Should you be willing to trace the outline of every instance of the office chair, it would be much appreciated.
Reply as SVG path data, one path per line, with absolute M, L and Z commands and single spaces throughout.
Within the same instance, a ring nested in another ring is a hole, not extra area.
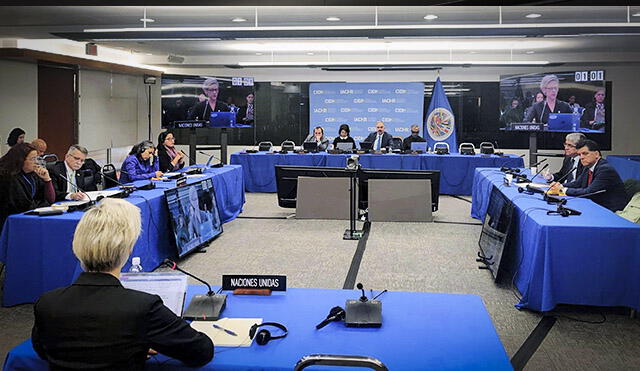
M 292 141 L 290 140 L 286 140 L 282 142 L 281 146 L 281 150 L 284 151 L 294 151 L 295 145 L 296 144 Z
M 104 189 L 110 188 L 118 186 L 118 184 L 117 180 L 118 180 L 115 166 L 112 164 L 107 164 L 102 167 L 103 181 Z
M 473 144 L 471 143 L 461 143 L 459 146 L 459 153 L 465 155 L 475 155 L 475 148 Z
M 448 143 L 444 142 L 437 142 L 436 144 L 435 142 L 433 149 L 435 154 L 449 154 L 450 152 L 450 148 Z
M 482 142 L 480 145 L 480 150 L 481 154 L 491 154 L 495 153 L 495 148 L 493 144 L 494 143 L 486 142 Z
M 391 149 L 394 150 L 402 150 L 403 148 L 403 142 L 402 138 L 398 137 L 393 137 L 391 141 Z
M 258 151 L 270 151 L 273 146 L 272 142 L 268 141 L 263 141 L 258 144 Z

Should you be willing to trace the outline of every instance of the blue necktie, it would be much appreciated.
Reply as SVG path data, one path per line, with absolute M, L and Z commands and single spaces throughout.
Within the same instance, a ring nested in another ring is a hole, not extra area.
M 376 141 L 376 146 L 375 150 L 377 151 L 380 151 L 381 147 L 381 137 L 382 136 L 378 135 Z

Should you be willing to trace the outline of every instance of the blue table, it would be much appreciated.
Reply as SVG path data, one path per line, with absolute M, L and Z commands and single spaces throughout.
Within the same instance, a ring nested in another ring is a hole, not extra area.
M 640 180 L 640 155 L 610 155 L 605 158 L 616 170 L 620 176 L 623 181 L 630 178 Z
M 226 347 L 216 347 L 213 361 L 204 366 L 202 370 L 292 370 L 297 361 L 304 356 L 315 353 L 370 356 L 379 359 L 391 370 L 512 370 L 511 366 L 493 325 L 480 297 L 473 295 L 403 292 L 387 292 L 380 297 L 383 303 L 383 325 L 380 329 L 362 328 L 346 328 L 342 322 L 333 322 L 320 330 L 315 330 L 315 325 L 325 318 L 330 308 L 336 305 L 344 306 L 345 300 L 359 297 L 360 291 L 350 290 L 289 289 L 286 293 L 282 292 L 267 296 L 229 296 L 224 314 L 228 317 L 255 317 L 286 324 L 290 334 L 284 339 L 274 340 L 262 347 L 254 343 L 249 347 L 232 348 Z M 27 340 L 13 349 L 8 355 L 3 370 L 46 370 L 46 363 L 40 359 L 32 348 L 31 341 Z M 157 356 L 146 362 L 148 370 L 187 369 L 181 362 Z M 191 286 L 188 294 L 205 293 L 203 286 Z M 314 368 L 320 371 L 327 368 Z
M 81 266 L 71 250 L 73 234 L 83 212 L 77 211 L 60 215 L 43 217 L 20 214 L 10 216 L 6 221 L 0 239 L 0 259 L 6 266 L 6 275 L 4 283 L 3 306 L 9 306 L 33 302 L 44 292 L 70 284 L 81 271 Z M 142 220 L 142 232 L 131 255 L 141 257 L 141 264 L 146 270 L 151 270 L 160 265 L 164 258 L 176 256 L 176 252 L 169 224 L 169 217 L 164 195 L 165 189 L 176 187 L 174 182 L 156 182 L 157 188 L 152 190 L 134 192 L 126 199 L 140 208 Z M 218 210 L 223 223 L 234 219 L 241 211 L 245 201 L 242 168 L 230 165 L 222 168 L 207 169 L 205 175 L 213 178 Z M 205 178 L 193 178 L 189 182 L 199 181 Z M 128 270 L 131 264 L 127 263 L 123 270 Z M 141 181 L 135 184 L 142 185 L 148 181 Z
M 365 154 L 360 156 L 359 161 L 363 168 L 376 169 L 433 170 L 440 170 L 441 174 L 440 183 L 440 194 L 471 195 L 474 170 L 479 167 L 524 167 L 523 159 L 513 155 L 508 155 L 503 157 L 492 155 L 476 155 L 472 156 L 455 154 L 445 155 L 428 154 L 412 155 L 388 154 Z M 294 153 L 282 154 L 263 152 L 253 154 L 241 153 L 235 153 L 231 155 L 231 164 L 243 165 L 246 192 L 276 192 L 275 165 L 345 167 L 347 158 L 352 155 L 319 153 L 315 154 L 298 154 Z
M 475 173 L 471 217 L 484 220 L 492 188 L 496 187 L 513 202 L 515 207 L 512 223 L 513 228 L 506 247 L 514 258 L 511 263 L 516 266 L 506 267 L 512 272 L 517 271 L 515 282 L 518 289 L 522 294 L 522 299 L 516 307 L 542 311 L 550 311 L 558 304 L 592 305 L 599 306 L 623 306 L 640 310 L 640 230 L 640 226 L 618 216 L 609 210 L 587 199 L 569 199 L 566 206 L 581 211 L 583 215 L 566 217 L 545 214 L 547 210 L 555 210 L 555 206 L 549 205 L 542 201 L 540 194 L 530 195 L 518 193 L 517 187 L 503 185 L 503 174 L 496 169 L 477 169 Z

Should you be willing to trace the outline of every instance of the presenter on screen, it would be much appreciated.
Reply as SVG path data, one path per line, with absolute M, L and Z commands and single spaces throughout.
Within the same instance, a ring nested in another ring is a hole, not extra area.
M 0 158 L 0 231 L 8 215 L 20 213 L 40 207 L 48 206 L 55 201 L 55 191 L 48 170 L 44 167 L 38 164 L 38 157 L 36 149 L 28 143 L 20 143 L 13 146 L 5 155 Z
M 86 211 L 76 228 L 72 245 L 73 251 L 84 271 L 72 285 L 45 293 L 39 298 L 34 307 L 35 320 L 32 332 L 32 346 L 40 357 L 48 362 L 51 369 L 80 370 L 144 370 L 147 354 L 158 352 L 181 361 L 192 367 L 205 365 L 213 358 L 214 345 L 206 335 L 195 330 L 165 306 L 159 296 L 124 288 L 119 280 L 121 270 L 127 261 L 141 230 L 140 209 L 125 200 L 108 198 L 103 200 L 96 206 Z
M 578 196 L 585 195 L 604 190 L 605 192 L 587 197 L 595 202 L 612 211 L 622 210 L 626 206 L 627 198 L 624 185 L 619 175 L 616 171 L 606 160 L 602 158 L 597 143 L 587 139 L 578 144 L 578 152 L 581 164 L 585 168 L 575 181 L 562 185 L 556 182 L 551 185 L 552 190 L 563 192 L 568 196 Z
M 351 143 L 352 145 L 352 149 L 356 149 L 356 146 L 355 141 L 350 135 L 350 129 L 349 125 L 345 124 L 341 124 L 339 128 L 339 135 L 334 139 L 333 144 L 334 149 L 336 149 L 338 143 Z
M 600 129 L 604 130 L 605 118 L 605 107 L 604 103 L 605 97 L 605 89 L 598 89 L 594 95 L 594 101 L 586 105 L 583 114 L 581 118 L 581 127 L 591 129 L 600 130 Z
M 543 173 L 544 178 L 548 181 L 556 181 L 559 179 L 564 179 L 563 183 L 569 183 L 575 181 L 583 169 L 577 149 L 578 144 L 587 138 L 581 133 L 571 133 L 566 136 L 564 143 L 564 151 L 565 155 L 561 169 L 558 172 L 551 174 L 548 170 Z M 572 175 L 566 175 L 570 170 Z
M 158 139 L 158 145 L 157 149 L 159 165 L 159 170 L 163 172 L 170 172 L 182 169 L 185 165 L 184 154 L 175 148 L 175 138 L 173 132 L 168 130 L 159 134 Z
M 254 123 L 254 99 L 255 97 L 253 92 L 252 92 L 245 96 L 246 101 L 246 105 L 239 108 L 237 115 L 236 122 L 240 124 L 244 124 L 249 125 Z
M 424 138 L 419 135 L 420 131 L 420 127 L 415 124 L 411 126 L 411 135 L 403 139 L 403 149 L 406 150 L 410 150 L 411 148 L 411 143 L 416 142 L 427 142 Z
M 207 78 L 204 82 L 202 88 L 206 97 L 206 99 L 192 107 L 189 116 L 189 120 L 200 120 L 209 121 L 212 112 L 230 112 L 229 106 L 223 102 L 217 100 L 219 93 L 219 82 L 214 78 Z
M 369 142 L 373 143 L 373 151 L 379 151 L 383 148 L 387 148 L 391 145 L 392 137 L 391 135 L 385 132 L 385 124 L 381 121 L 376 121 L 376 131 L 368 135 L 364 142 Z
M 127 183 L 138 180 L 150 179 L 154 177 L 160 177 L 164 174 L 159 169 L 159 163 L 154 159 L 155 147 L 151 141 L 145 141 L 133 146 L 128 156 L 124 161 L 121 168 L 120 183 Z
M 318 146 L 318 150 L 321 151 L 325 151 L 328 147 L 329 143 L 328 139 L 324 136 L 324 131 L 322 127 L 318 126 L 314 128 L 314 132 L 307 137 L 304 141 L 305 142 L 316 142 Z
M 546 98 L 544 101 L 534 104 L 525 118 L 525 122 L 534 122 L 546 124 L 548 123 L 548 117 L 550 113 L 572 113 L 573 111 L 569 104 L 563 101 L 557 100 L 559 89 L 559 78 L 555 75 L 546 75 L 541 79 L 540 87 Z

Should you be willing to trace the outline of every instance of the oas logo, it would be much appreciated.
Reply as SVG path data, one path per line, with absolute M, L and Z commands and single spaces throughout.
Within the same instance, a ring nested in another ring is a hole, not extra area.
M 455 122 L 453 114 L 448 110 L 444 108 L 439 107 L 434 109 L 429 115 L 427 119 L 427 129 L 431 137 L 435 140 L 445 140 L 453 133 L 455 126 L 454 127 Z

